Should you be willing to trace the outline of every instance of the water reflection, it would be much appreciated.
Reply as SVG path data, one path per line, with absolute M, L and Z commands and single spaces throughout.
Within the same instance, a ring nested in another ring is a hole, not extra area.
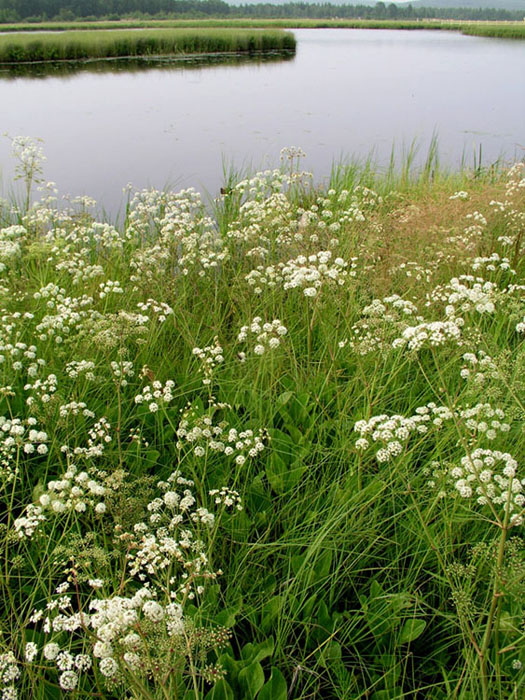
M 80 73 L 113 73 L 117 72 L 134 73 L 140 73 L 153 70 L 192 70 L 207 69 L 215 66 L 256 65 L 288 61 L 294 60 L 295 52 L 291 51 L 275 52 L 240 54 L 213 54 L 178 57 L 140 57 L 99 59 L 79 61 L 51 61 L 20 64 L 0 64 L 0 80 L 5 80 L 23 78 L 32 78 L 43 79 L 53 77 L 65 78 L 74 76 Z
M 330 172 L 334 161 L 372 158 L 381 167 L 388 167 L 394 143 L 397 154 L 415 141 L 421 147 L 414 160 L 416 166 L 424 164 L 428 144 L 437 133 L 441 165 L 454 168 L 462 161 L 489 164 L 502 156 L 510 160 L 525 155 L 525 54 L 521 42 L 462 36 L 451 32 L 432 31 L 296 29 L 297 53 L 294 59 L 236 56 L 212 61 L 156 62 L 105 62 L 57 66 L 62 73 L 34 77 L 10 74 L 0 81 L 0 133 L 43 138 L 46 157 L 44 178 L 56 181 L 60 193 L 89 194 L 108 212 L 117 213 L 123 206 L 122 188 L 130 181 L 137 188 L 150 187 L 179 189 L 193 186 L 214 196 L 224 183 L 224 163 L 238 171 L 278 166 L 282 146 L 301 146 L 309 156 L 302 165 L 322 181 Z M 0 138 L 0 196 L 9 189 L 15 175 L 9 140 Z

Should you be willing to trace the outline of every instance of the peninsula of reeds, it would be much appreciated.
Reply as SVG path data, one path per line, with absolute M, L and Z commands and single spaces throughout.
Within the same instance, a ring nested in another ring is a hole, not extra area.
M 117 30 L 69 31 L 37 35 L 21 33 L 0 35 L 0 63 L 22 63 L 52 61 L 137 57 L 168 56 L 281 52 L 294 52 L 296 43 L 293 34 L 280 29 L 256 30 L 237 28 L 194 28 L 179 29 L 170 28 L 135 31 Z

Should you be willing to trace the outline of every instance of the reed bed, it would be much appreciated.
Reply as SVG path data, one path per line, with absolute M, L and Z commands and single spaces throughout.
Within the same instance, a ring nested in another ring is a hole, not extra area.
M 483 24 L 481 23 L 472 25 L 470 24 L 462 28 L 462 34 L 486 37 L 508 39 L 525 39 L 525 22 L 520 23 L 505 23 Z
M 87 32 L 131 29 L 190 28 L 228 28 L 261 29 L 280 28 L 284 29 L 305 28 L 401 29 L 406 30 L 438 30 L 459 31 L 465 34 L 498 38 L 521 39 L 525 38 L 525 22 L 480 22 L 444 20 L 367 20 L 341 19 L 252 19 L 232 18 L 226 19 L 181 20 L 147 20 L 141 21 L 131 20 L 91 22 L 45 22 L 37 24 L 12 24 L 0 25 L 1 31 L 7 33 L 45 31 L 55 32 L 87 31 Z
M 291 33 L 280 30 L 254 31 L 243 29 L 190 28 L 186 29 L 148 29 L 141 31 L 109 31 L 105 30 L 85 31 L 69 31 L 62 33 L 44 34 L 37 37 L 30 34 L 21 34 L 0 36 L 0 63 L 16 63 L 146 56 L 166 56 L 202 54 L 274 52 L 293 52 L 295 48 L 295 39 Z
M 424 167 L 414 172 L 412 153 L 381 175 L 372 164 L 337 166 L 325 187 L 315 187 L 298 148 L 283 149 L 281 167 L 254 174 L 230 173 L 218 198 L 205 202 L 196 191 L 130 191 L 121 223 L 105 221 L 87 196 L 62 201 L 47 180 L 39 143 L 16 137 L 18 191 L 0 202 L 0 671 L 0 691 L 4 700 L 105 697 L 109 700 L 401 700 L 506 700 L 523 697 L 525 686 L 524 407 L 525 346 L 524 257 L 525 173 L 523 165 L 448 173 L 439 168 L 434 143 Z

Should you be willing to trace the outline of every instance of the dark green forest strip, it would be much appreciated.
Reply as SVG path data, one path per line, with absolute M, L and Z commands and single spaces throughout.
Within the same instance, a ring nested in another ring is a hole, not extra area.
M 296 43 L 293 35 L 279 30 L 257 31 L 230 29 L 184 29 L 168 29 L 146 30 L 140 32 L 128 31 L 92 31 L 66 32 L 62 34 L 38 35 L 24 34 L 0 36 L 0 63 L 24 63 L 46 61 L 75 60 L 141 56 L 206 54 L 215 53 L 250 53 L 255 52 L 294 51 Z

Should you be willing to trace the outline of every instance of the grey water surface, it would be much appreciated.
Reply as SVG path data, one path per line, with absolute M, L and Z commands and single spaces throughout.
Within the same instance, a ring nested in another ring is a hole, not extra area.
M 422 160 L 434 133 L 438 137 L 441 163 L 457 168 L 463 159 L 472 164 L 481 151 L 485 166 L 502 156 L 510 161 L 525 156 L 525 42 L 464 36 L 454 32 L 426 31 L 325 29 L 293 30 L 298 42 L 296 55 L 291 60 L 229 64 L 154 66 L 141 70 L 128 70 L 121 64 L 67 74 L 17 76 L 0 70 L 0 134 L 37 136 L 44 140 L 46 179 L 55 180 L 61 193 L 92 195 L 110 214 L 116 215 L 123 202 L 122 188 L 130 182 L 136 187 L 193 187 L 216 195 L 223 181 L 223 163 L 255 168 L 278 167 L 280 148 L 299 145 L 307 154 L 303 167 L 314 172 L 318 180 L 328 176 L 332 164 L 344 158 L 365 158 L 372 153 L 379 165 L 387 165 L 394 143 L 399 154 L 416 140 Z M 4 196 L 9 188 L 14 169 L 8 138 L 0 138 L 0 168 Z

